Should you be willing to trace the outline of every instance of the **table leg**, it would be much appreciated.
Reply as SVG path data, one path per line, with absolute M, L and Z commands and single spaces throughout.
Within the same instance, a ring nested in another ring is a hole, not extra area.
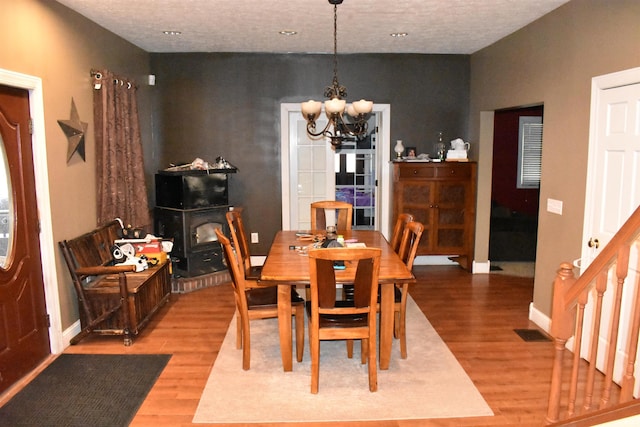
M 388 370 L 391 356 L 391 351 L 393 336 L 394 308 L 394 283 L 386 283 L 381 285 L 380 321 L 380 333 L 379 337 L 380 345 L 380 359 L 379 364 L 381 370 Z
M 280 345 L 282 362 L 284 371 L 292 371 L 292 351 L 291 306 L 291 285 L 287 284 L 278 284 L 278 318 Z

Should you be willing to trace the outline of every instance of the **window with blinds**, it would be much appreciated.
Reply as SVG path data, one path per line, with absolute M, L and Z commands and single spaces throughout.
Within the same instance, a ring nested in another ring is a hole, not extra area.
M 519 143 L 518 154 L 518 177 L 517 188 L 539 188 L 540 184 L 541 166 L 542 138 L 543 130 L 542 117 L 538 116 L 521 116 L 519 119 L 519 134 L 518 139 Z

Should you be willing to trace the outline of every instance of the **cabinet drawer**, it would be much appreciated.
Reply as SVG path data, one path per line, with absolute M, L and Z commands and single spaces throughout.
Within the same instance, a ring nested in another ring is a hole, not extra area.
M 469 164 L 444 164 L 442 165 L 438 165 L 435 169 L 435 177 L 440 178 L 469 178 L 470 176 L 471 168 Z
M 426 167 L 422 165 L 400 164 L 399 167 L 399 175 L 400 179 L 431 178 L 435 177 L 434 168 L 432 167 Z
M 445 164 L 435 164 L 421 165 L 403 164 L 399 165 L 399 179 L 428 179 L 432 178 L 447 179 L 453 178 L 458 179 L 465 179 L 470 177 L 471 173 L 471 164 Z

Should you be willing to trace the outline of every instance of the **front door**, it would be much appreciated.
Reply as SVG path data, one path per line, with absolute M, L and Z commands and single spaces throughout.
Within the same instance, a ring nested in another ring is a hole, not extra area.
M 50 349 L 40 253 L 39 231 L 31 139 L 29 128 L 29 94 L 27 90 L 0 85 L 0 394 L 34 368 L 48 355 Z

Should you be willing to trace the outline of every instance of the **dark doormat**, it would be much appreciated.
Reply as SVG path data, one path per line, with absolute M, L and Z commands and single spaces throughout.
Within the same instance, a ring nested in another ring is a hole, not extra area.
M 524 341 L 529 342 L 547 342 L 552 340 L 549 337 L 537 329 L 513 329 Z
M 0 409 L 0 424 L 10 426 L 104 426 L 112 427 L 129 425 L 145 398 L 172 355 L 102 355 L 62 354 Z

